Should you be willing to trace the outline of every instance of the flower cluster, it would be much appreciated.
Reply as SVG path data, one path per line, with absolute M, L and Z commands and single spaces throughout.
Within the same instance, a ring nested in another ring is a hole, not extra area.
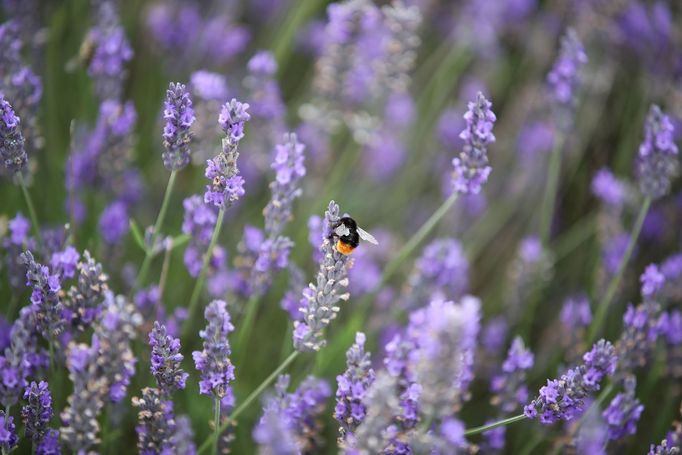
M 326 343 L 323 331 L 336 316 L 340 309 L 338 305 L 341 300 L 347 300 L 351 296 L 344 290 L 348 287 L 347 268 L 348 257 L 337 251 L 335 246 L 329 238 L 325 238 L 321 247 L 323 258 L 320 263 L 316 283 L 311 283 L 303 292 L 303 296 L 299 310 L 303 316 L 302 320 L 294 322 L 293 340 L 295 349 L 303 351 L 319 351 Z M 325 232 L 330 232 L 339 220 L 339 206 L 331 200 L 326 211 L 324 220 Z
M 526 403 L 528 399 L 528 390 L 525 384 L 526 372 L 533 366 L 534 360 L 534 355 L 525 347 L 522 338 L 518 337 L 513 340 L 506 359 L 502 365 L 502 372 L 491 379 L 491 390 L 494 394 L 491 403 L 500 408 L 503 412 L 508 413 L 513 412 L 518 406 Z
M 83 258 L 78 264 L 78 276 L 76 285 L 72 286 L 67 293 L 67 297 L 64 301 L 64 310 L 65 318 L 70 322 L 72 326 L 81 331 L 91 326 L 101 313 L 106 294 L 108 291 L 108 276 L 103 272 L 101 264 L 95 261 L 87 250 L 83 253 Z
M 13 417 L 5 413 L 5 411 L 0 410 L 0 448 L 3 453 L 8 453 L 18 445 L 19 439 L 18 435 L 17 435 Z
M 153 329 L 149 335 L 149 342 L 152 349 L 150 371 L 155 378 L 159 389 L 161 393 L 167 396 L 171 394 L 174 390 L 184 389 L 188 374 L 182 370 L 181 363 L 184 357 L 180 352 L 180 339 L 171 337 L 167 334 L 166 327 L 155 320 Z
M 4 95 L 0 94 L 0 158 L 5 169 L 12 173 L 22 172 L 27 167 L 28 157 L 24 147 L 25 141 L 21 131 L 21 124 L 20 119 L 15 113 L 9 102 L 5 99 Z
M 599 340 L 583 357 L 584 363 L 568 371 L 559 379 L 547 380 L 547 385 L 542 387 L 539 392 L 539 396 L 524 407 L 524 413 L 528 418 L 533 419 L 539 416 L 540 422 L 544 424 L 552 424 L 561 420 L 570 421 L 582 412 L 585 398 L 600 388 L 600 383 L 604 377 L 612 375 L 615 371 L 618 358 L 612 344 L 604 340 Z
M 23 399 L 28 403 L 23 406 L 21 411 L 22 419 L 26 428 L 26 437 L 30 438 L 35 442 L 40 442 L 44 437 L 48 430 L 48 426 L 53 414 L 52 407 L 52 397 L 48 388 L 48 384 L 44 381 L 40 381 L 39 383 L 33 382 L 26 388 Z
M 496 139 L 492 131 L 496 118 L 491 108 L 493 104 L 479 91 L 476 100 L 468 104 L 468 110 L 464 116 L 466 123 L 465 129 L 459 134 L 464 143 L 463 151 L 452 162 L 454 167 L 453 182 L 455 191 L 462 194 L 478 194 L 487 180 L 492 170 L 488 164 L 487 149 L 489 144 L 494 143 Z
M 571 124 L 573 112 L 575 108 L 578 90 L 582 83 L 580 75 L 581 69 L 588 61 L 587 56 L 575 30 L 569 29 L 561 39 L 561 48 L 558 56 L 551 70 L 547 76 L 549 91 L 554 101 L 560 128 L 565 129 Z
M 191 152 L 189 147 L 192 137 L 190 129 L 195 120 L 195 116 L 191 98 L 184 84 L 176 83 L 171 82 L 167 91 L 164 106 L 163 117 L 165 120 L 165 124 L 163 132 L 163 143 L 165 150 L 162 155 L 164 166 L 171 171 L 177 171 L 182 169 L 189 164 L 191 157 Z
M 604 418 L 608 424 L 608 437 L 612 440 L 619 440 L 626 436 L 635 434 L 636 429 L 636 425 L 644 409 L 644 407 L 635 396 L 636 378 L 630 374 L 623 382 L 624 391 L 615 396 L 603 414 Z
M 184 262 L 188 272 L 193 277 L 197 277 L 199 274 L 203 265 L 203 257 L 208 249 L 215 225 L 217 219 L 217 215 L 214 207 L 205 203 L 199 195 L 194 195 L 187 198 L 183 201 L 184 215 L 182 227 L 182 232 L 190 236 L 190 243 L 185 250 L 184 255 Z M 224 266 L 225 251 L 220 245 L 216 245 L 212 252 L 212 257 L 209 263 L 213 269 L 218 269 Z
M 371 366 L 370 353 L 364 351 L 364 347 L 366 339 L 364 333 L 357 332 L 355 342 L 346 353 L 346 371 L 337 377 L 336 406 L 334 412 L 334 417 L 340 424 L 341 440 L 351 437 L 366 415 L 366 407 L 363 401 L 375 378 L 375 373 Z
M 212 183 L 206 187 L 204 198 L 205 202 L 226 209 L 244 195 L 244 179 L 240 176 L 237 166 L 237 160 L 239 156 L 237 149 L 239 143 L 244 135 L 244 125 L 251 118 L 247 112 L 249 105 L 245 103 L 240 103 L 234 98 L 223 106 L 219 118 L 219 124 L 226 136 L 223 140 L 222 151 L 218 156 L 207 161 L 205 175 Z
M 31 251 L 27 251 L 21 254 L 21 260 L 27 269 L 26 276 L 27 281 L 26 284 L 32 288 L 31 301 L 34 309 L 33 314 L 38 331 L 42 334 L 45 339 L 52 341 L 61 333 L 64 327 L 63 310 L 63 305 L 60 297 L 61 285 L 59 276 L 55 274 L 51 274 L 49 268 L 36 262 Z
M 624 327 L 616 346 L 618 354 L 618 365 L 619 373 L 623 374 L 631 372 L 636 368 L 645 366 L 649 360 L 651 356 L 660 332 L 660 328 L 658 322 L 658 315 L 661 307 L 655 302 L 645 302 L 636 307 L 631 304 L 629 304 L 623 318 Z
M 204 314 L 207 322 L 206 328 L 200 331 L 200 336 L 203 341 L 203 351 L 193 351 L 192 355 L 196 368 L 201 374 L 201 379 L 199 383 L 201 394 L 210 395 L 221 401 L 222 408 L 229 409 L 234 405 L 234 396 L 230 384 L 235 378 L 233 365 L 229 358 L 231 350 L 227 335 L 235 329 L 230 320 L 230 316 L 226 308 L 226 303 L 221 300 L 214 300 L 207 306 Z
M 134 397 L 132 401 L 133 405 L 139 408 L 138 415 L 138 425 L 136 429 L 138 436 L 138 450 L 143 454 L 180 453 L 174 451 L 173 442 L 173 438 L 176 428 L 172 401 L 165 400 L 163 395 L 157 388 L 147 388 L 142 389 L 141 397 Z
M 674 127 L 670 117 L 663 112 L 658 106 L 652 105 L 648 114 L 645 125 L 644 139 L 639 148 L 636 164 L 636 171 L 641 193 L 646 197 L 653 199 L 659 199 L 670 192 L 671 179 L 679 173 L 678 148 L 674 141 Z

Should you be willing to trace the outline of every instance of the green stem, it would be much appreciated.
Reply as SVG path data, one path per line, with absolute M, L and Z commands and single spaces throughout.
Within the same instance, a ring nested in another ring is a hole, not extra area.
M 153 257 L 155 256 L 154 249 L 157 237 L 163 225 L 170 199 L 175 183 L 177 171 L 172 171 L 169 178 L 165 191 L 161 207 L 152 231 L 151 240 L 151 244 L 146 246 L 145 257 L 140 269 L 134 289 L 139 289 L 145 282 Z
M 515 416 L 495 422 L 485 425 L 473 428 L 465 431 L 464 434 L 465 436 L 469 436 L 481 433 L 501 426 L 505 426 L 522 420 L 526 419 L 526 416 L 522 414 Z
M 220 405 L 220 400 L 217 398 L 215 398 L 214 402 L 214 431 L 212 449 L 213 454 L 218 454 L 218 445 L 220 433 L 220 414 L 221 410 Z
M 561 135 L 557 134 L 554 147 L 551 153 L 546 187 L 541 211 L 540 226 L 540 237 L 544 246 L 548 244 L 551 228 L 551 223 L 557 194 L 561 164 L 563 144 L 563 139 Z
M 593 342 L 604 324 L 608 309 L 615 294 L 619 286 L 626 267 L 629 261 L 640 233 L 644 220 L 651 204 L 651 198 L 646 198 L 641 207 L 630 236 L 628 244 L 618 266 L 617 272 L 612 278 L 605 294 L 603 298 L 597 307 L 593 321 L 589 331 L 588 341 Z
M 208 248 L 204 256 L 202 267 L 199 275 L 195 283 L 188 308 L 188 317 L 184 325 L 183 335 L 185 334 L 191 325 L 193 317 L 206 276 L 213 250 L 217 242 L 224 219 L 225 209 L 221 208 L 216 222 Z
M 42 251 L 43 246 L 42 242 L 42 238 L 40 232 L 40 227 L 33 202 L 26 186 L 26 184 L 22 174 L 19 171 L 16 175 L 22 191 L 22 193 L 29 211 L 29 215 L 32 223 L 34 232 L 37 240 L 39 249 Z
M 289 355 L 286 360 L 264 380 L 232 413 L 227 421 L 220 426 L 218 431 L 222 432 L 227 428 L 231 421 L 236 420 L 242 412 L 246 410 L 253 401 L 260 396 L 263 391 L 295 360 L 300 353 L 299 351 L 294 351 Z M 204 442 L 199 448 L 198 453 L 200 455 L 206 451 L 211 446 L 211 440 L 209 439 Z
M 245 306 L 245 313 L 243 321 L 239 324 L 240 330 L 237 338 L 237 342 L 235 346 L 239 348 L 241 353 L 240 357 L 243 357 L 243 355 L 246 351 L 245 347 L 249 340 L 249 336 L 255 321 L 255 317 L 257 313 L 259 297 L 261 297 L 256 293 L 248 300 Z

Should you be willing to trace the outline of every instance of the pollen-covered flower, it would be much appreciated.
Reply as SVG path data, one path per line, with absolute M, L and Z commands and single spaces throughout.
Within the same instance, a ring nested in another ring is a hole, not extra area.
M 636 430 L 636 426 L 643 411 L 644 407 L 635 395 L 636 379 L 634 375 L 628 375 L 623 382 L 624 391 L 615 396 L 609 405 L 604 411 L 602 415 L 608 424 L 608 437 L 612 440 L 619 440 L 626 436 L 635 434 Z
M 182 370 L 181 363 L 184 357 L 180 352 L 180 340 L 168 335 L 165 326 L 155 321 L 154 326 L 149 335 L 149 342 L 152 349 L 150 371 L 156 380 L 161 393 L 167 396 L 177 389 L 184 389 L 188 373 Z
M 191 153 L 189 145 L 192 139 L 192 135 L 190 129 L 195 120 L 195 116 L 191 98 L 184 84 L 171 82 L 167 91 L 164 106 L 163 116 L 165 120 L 165 126 L 163 132 L 163 143 L 165 150 L 162 156 L 164 165 L 168 170 L 175 171 L 181 170 L 189 164 L 191 157 Z
M 205 202 L 223 208 L 229 207 L 245 194 L 244 187 L 244 180 L 239 174 L 237 163 L 239 155 L 237 148 L 240 141 L 244 135 L 244 125 L 251 118 L 247 111 L 249 104 L 241 103 L 234 99 L 224 105 L 219 116 L 219 124 L 226 136 L 222 142 L 222 152 L 214 158 L 207 161 L 205 175 L 211 182 L 206 188 L 204 198 Z
M 48 430 L 48 426 L 53 414 L 52 405 L 52 397 L 48 388 L 48 384 L 44 381 L 40 381 L 39 383 L 33 382 L 26 388 L 23 399 L 28 403 L 22 407 L 21 414 L 25 427 L 26 437 L 31 438 L 34 442 L 38 442 L 42 440 Z
M 230 321 L 230 316 L 226 308 L 226 302 L 219 300 L 214 300 L 207 306 L 204 314 L 207 322 L 206 328 L 200 331 L 200 336 L 203 341 L 203 350 L 192 353 L 196 369 L 201 373 L 201 379 L 199 383 L 201 394 L 212 395 L 221 402 L 222 408 L 231 408 L 234 404 L 234 396 L 230 384 L 235 378 L 233 365 L 230 359 L 231 350 L 228 338 L 229 333 L 233 331 L 234 327 Z
M 302 321 L 295 321 L 293 334 L 294 346 L 298 351 L 317 351 L 326 345 L 323 331 L 336 316 L 340 309 L 338 305 L 341 300 L 346 300 L 350 297 L 346 290 L 348 285 L 347 268 L 348 256 L 338 252 L 335 246 L 329 238 L 325 238 L 320 249 L 323 255 L 315 283 L 310 283 L 308 288 L 304 289 L 302 304 L 299 310 L 303 315 Z M 329 233 L 339 220 L 339 206 L 331 200 L 325 213 L 324 230 Z
M 0 93 L 0 156 L 3 166 L 11 173 L 16 173 L 21 172 L 27 167 L 28 157 L 25 148 L 25 140 L 21 130 L 21 122 L 19 117 L 15 114 L 14 110 L 8 101 L 6 101 L 4 95 Z
M 364 401 L 367 391 L 374 381 L 375 373 L 371 366 L 370 353 L 364 351 L 365 339 L 364 333 L 357 332 L 355 342 L 346 353 L 346 371 L 337 377 L 336 406 L 334 412 L 334 418 L 339 422 L 341 434 L 340 441 L 346 439 L 355 432 L 356 428 L 361 424 L 366 415 L 366 408 Z
M 675 142 L 673 121 L 658 106 L 652 105 L 647 116 L 645 126 L 644 139 L 639 149 L 635 165 L 640 190 L 644 196 L 655 200 L 667 195 L 670 191 L 672 178 L 679 174 L 678 148 Z
M 452 162 L 454 167 L 453 182 L 455 191 L 462 194 L 478 194 L 487 180 L 492 170 L 488 164 L 487 149 L 489 144 L 494 143 L 496 139 L 492 131 L 496 118 L 491 108 L 493 104 L 479 91 L 476 100 L 468 104 L 468 110 L 464 117 L 467 127 L 460 133 L 460 137 L 464 142 L 463 150 Z
M 558 379 L 547 380 L 547 384 L 540 389 L 539 396 L 524 407 L 524 413 L 527 418 L 533 419 L 539 417 L 540 422 L 544 424 L 552 424 L 561 420 L 570 421 L 582 412 L 585 400 L 590 394 L 600 389 L 600 384 L 603 378 L 611 375 L 615 372 L 617 360 L 616 351 L 612 344 L 605 340 L 601 340 L 594 344 L 592 349 L 583 356 L 584 363 L 569 370 Z

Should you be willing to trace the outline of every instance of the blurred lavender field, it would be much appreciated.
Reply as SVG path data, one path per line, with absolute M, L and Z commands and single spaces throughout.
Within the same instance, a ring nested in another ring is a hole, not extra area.
M 682 452 L 682 197 L 678 146 L 682 141 L 682 4 L 676 0 L 348 0 L 334 3 L 311 0 L 1 0 L 0 33 L 0 453 L 283 454 L 677 454 Z

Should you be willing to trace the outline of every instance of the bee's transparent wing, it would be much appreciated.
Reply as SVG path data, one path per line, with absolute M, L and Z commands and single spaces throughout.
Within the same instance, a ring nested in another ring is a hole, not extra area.
M 357 230 L 359 235 L 362 239 L 371 243 L 375 245 L 378 245 L 378 241 L 371 234 L 364 230 L 358 227 Z
M 337 227 L 334 231 L 334 232 L 337 236 L 342 237 L 350 234 L 350 232 L 349 228 L 342 224 L 341 225 Z

